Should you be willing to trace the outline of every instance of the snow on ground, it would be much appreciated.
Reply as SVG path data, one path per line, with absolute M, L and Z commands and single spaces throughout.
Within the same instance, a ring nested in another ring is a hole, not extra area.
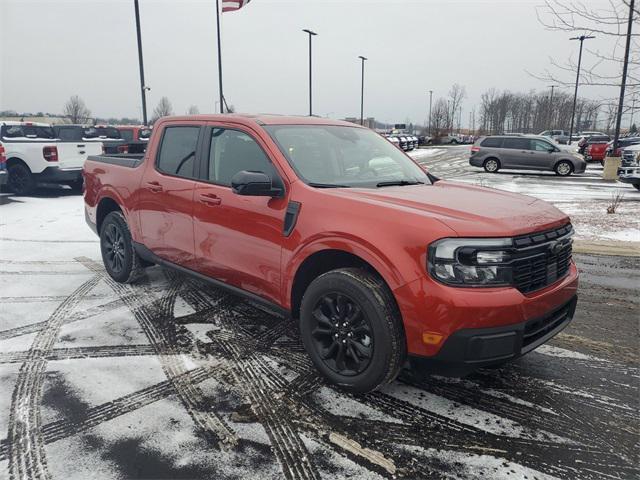
M 559 177 L 551 172 L 502 170 L 495 174 L 486 173 L 482 169 L 468 165 L 469 147 L 460 146 L 444 148 L 425 148 L 408 152 L 414 159 L 428 167 L 430 171 L 441 178 L 533 196 L 551 203 L 570 216 L 576 232 L 576 240 L 589 242 L 622 243 L 640 250 L 640 193 L 630 185 L 602 179 L 602 166 L 589 164 L 585 173 L 566 177 Z M 607 209 L 618 194 L 621 198 L 620 204 L 615 214 L 608 214 Z

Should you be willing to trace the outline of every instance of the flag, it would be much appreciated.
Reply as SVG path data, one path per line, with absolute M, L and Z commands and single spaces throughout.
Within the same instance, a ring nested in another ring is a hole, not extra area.
M 222 12 L 230 12 L 238 10 L 244 6 L 249 3 L 250 0 L 222 0 Z

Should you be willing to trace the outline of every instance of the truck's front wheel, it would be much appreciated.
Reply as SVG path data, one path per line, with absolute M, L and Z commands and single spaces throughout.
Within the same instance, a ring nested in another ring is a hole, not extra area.
M 103 221 L 100 230 L 100 240 L 101 252 L 105 268 L 108 274 L 116 281 L 120 283 L 132 283 L 143 275 L 144 270 L 141 264 L 141 259 L 134 250 L 132 238 L 125 219 L 122 213 L 117 210 L 108 214 Z
M 404 332 L 399 312 L 391 292 L 380 278 L 365 270 L 354 268 L 344 268 L 325 273 L 317 278 L 310 284 L 303 297 L 301 307 L 301 335 L 306 349 L 318 370 L 331 382 L 351 392 L 360 393 L 371 391 L 395 379 L 406 358 L 406 345 Z

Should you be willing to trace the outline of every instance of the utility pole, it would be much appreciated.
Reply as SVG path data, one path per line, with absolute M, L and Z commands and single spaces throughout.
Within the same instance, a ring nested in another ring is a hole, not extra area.
M 634 7 L 635 0 L 630 0 L 627 32 L 626 39 L 625 54 L 623 66 L 622 78 L 616 123 L 615 133 L 613 147 L 613 152 L 615 153 L 619 145 L 619 138 L 624 100 L 628 66 L 633 19 Z
M 149 88 L 145 85 L 143 61 L 142 45 L 140 24 L 139 5 L 138 0 L 134 0 L 134 5 L 136 25 L 137 39 L 139 63 L 140 82 L 142 105 L 143 123 L 146 127 L 147 123 L 146 93 Z
M 636 99 L 636 93 L 634 92 L 632 99 L 632 104 L 630 118 L 629 126 L 629 130 L 630 132 L 633 125 L 633 121 L 635 109 Z
M 364 125 L 363 107 L 364 103 L 364 64 L 367 59 L 367 58 L 363 56 L 358 56 L 361 60 L 361 99 L 360 120 L 360 125 Z
M 553 100 L 555 85 L 551 85 L 550 87 L 551 89 L 549 111 L 549 123 L 548 128 L 549 128 L 553 129 L 554 125 L 553 124 L 553 120 L 554 114 L 553 116 L 554 111 Z
M 308 57 L 309 63 L 309 116 L 313 116 L 312 109 L 312 37 L 318 34 L 308 29 L 304 29 L 301 31 L 308 33 L 309 38 L 308 39 L 309 59 Z
M 219 0 L 216 0 L 216 13 L 217 35 L 217 42 L 218 64 L 218 70 L 219 92 L 220 113 L 223 114 L 224 112 L 224 97 L 223 93 L 222 72 L 221 44 L 220 19 Z
M 579 56 L 574 94 L 572 113 L 569 135 L 568 144 L 569 146 L 571 143 L 571 137 L 573 133 L 577 96 L 581 64 L 581 60 L 584 40 L 589 39 L 595 38 L 595 36 L 590 36 L 580 35 L 582 36 L 570 38 L 570 40 L 580 40 Z M 625 66 L 625 75 L 626 73 L 626 64 Z M 624 86 L 621 90 L 624 91 Z M 631 28 L 629 25 L 629 29 Z
M 429 90 L 429 113 L 428 132 L 429 136 L 431 136 L 432 120 L 432 95 L 433 91 L 431 90 Z

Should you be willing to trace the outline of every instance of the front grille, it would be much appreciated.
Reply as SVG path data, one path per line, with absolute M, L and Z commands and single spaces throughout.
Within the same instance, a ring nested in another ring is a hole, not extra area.
M 522 347 L 523 351 L 527 351 L 544 341 L 544 337 L 570 321 L 575 311 L 575 306 L 577 302 L 576 297 L 567 304 L 544 317 L 528 321 L 525 325 L 523 335 L 523 340 Z
M 547 287 L 567 275 L 572 257 L 572 243 L 571 236 L 573 232 L 573 227 L 569 224 L 561 228 L 514 238 L 515 253 L 513 263 L 513 281 L 517 289 L 524 293 L 532 292 Z

